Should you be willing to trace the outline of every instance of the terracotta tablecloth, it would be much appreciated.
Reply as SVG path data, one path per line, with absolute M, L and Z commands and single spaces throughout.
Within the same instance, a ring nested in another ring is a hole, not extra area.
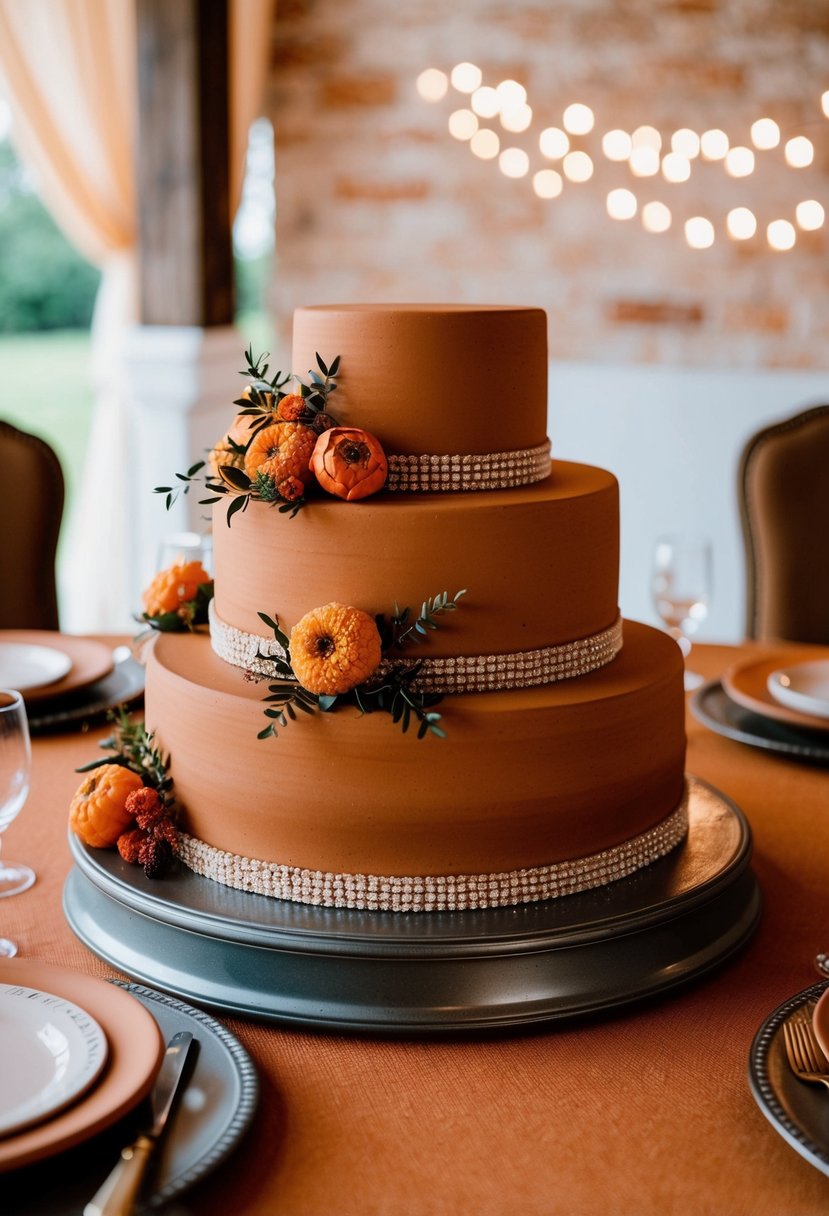
M 764 918 L 751 944 L 736 958 L 703 980 L 640 1008 L 584 1023 L 524 1033 L 441 1041 L 382 1040 L 286 1030 L 233 1018 L 225 1019 L 252 1055 L 261 1076 L 261 1104 L 253 1129 L 236 1154 L 176 1207 L 206 1216 L 469 1214 L 477 1216 L 589 1216 L 746 1213 L 752 1216 L 809 1216 L 829 1210 L 829 1180 L 789 1148 L 758 1110 L 747 1085 L 747 1054 L 758 1025 L 784 999 L 814 982 L 813 956 L 829 947 L 829 771 L 796 763 L 719 737 L 689 718 L 688 770 L 716 785 L 742 807 L 754 831 L 754 866 L 764 897 Z M 61 891 L 70 863 L 65 834 L 67 805 L 78 781 L 74 768 L 97 754 L 100 731 L 35 740 L 31 798 L 2 841 L 7 857 L 34 864 L 39 881 L 28 893 L 0 902 L 0 928 L 18 941 L 22 955 L 106 976 L 115 974 L 77 942 L 61 915 Z M 712 677 L 739 656 L 732 648 L 709 646 L 694 650 L 695 666 Z

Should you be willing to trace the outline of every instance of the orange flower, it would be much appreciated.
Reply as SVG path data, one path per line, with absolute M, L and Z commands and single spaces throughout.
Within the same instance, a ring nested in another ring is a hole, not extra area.
M 103 848 L 113 846 L 120 836 L 133 822 L 132 814 L 125 808 L 128 796 L 143 785 L 141 776 L 122 765 L 109 763 L 99 766 L 90 772 L 78 788 L 70 804 L 70 828 L 90 847 Z
M 276 411 L 278 418 L 284 421 L 299 421 L 302 417 L 306 410 L 304 399 L 299 394 L 290 394 L 280 401 Z
M 241 469 L 244 467 L 244 456 L 231 447 L 228 436 L 224 436 L 208 453 L 208 464 L 213 478 L 220 478 L 219 468 L 231 466 Z
M 309 427 L 297 422 L 284 422 L 271 425 L 260 431 L 251 442 L 245 458 L 245 473 L 254 482 L 257 472 L 269 476 L 277 485 L 286 478 L 292 476 L 297 478 L 307 485 L 312 477 L 309 467 L 309 461 L 317 438 L 315 432 Z
M 157 574 L 143 595 L 144 608 L 147 615 L 153 617 L 179 610 L 183 604 L 195 598 L 199 585 L 210 582 L 210 577 L 199 560 L 181 564 L 177 564 Z
M 347 501 L 354 501 L 375 493 L 384 487 L 388 473 L 388 464 L 381 444 L 371 433 L 357 428 L 333 427 L 323 432 L 317 440 L 311 459 L 311 469 L 324 490 Z
M 335 602 L 308 612 L 293 628 L 290 635 L 290 649 L 292 669 L 299 683 L 310 692 L 323 695 L 337 695 L 348 691 L 363 682 L 375 671 L 381 660 L 381 641 L 374 619 L 362 610 Z

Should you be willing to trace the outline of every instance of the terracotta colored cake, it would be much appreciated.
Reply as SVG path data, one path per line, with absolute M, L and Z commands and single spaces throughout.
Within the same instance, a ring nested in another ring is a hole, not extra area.
M 677 645 L 658 630 L 618 619 L 618 491 L 612 474 L 583 465 L 550 460 L 546 432 L 546 319 L 537 309 L 427 306 L 328 307 L 296 312 L 292 370 L 303 378 L 317 356 L 341 360 L 331 407 L 340 425 L 364 428 L 380 439 L 390 462 L 387 489 L 359 502 L 345 502 L 318 493 L 293 519 L 256 499 L 228 520 L 233 494 L 214 505 L 214 596 L 210 636 L 161 635 L 147 663 L 146 721 L 172 759 L 171 771 L 185 818 L 183 860 L 193 869 L 231 886 L 309 903 L 400 910 L 484 907 L 542 899 L 602 885 L 647 864 L 679 843 L 685 831 L 683 664 Z M 335 601 L 374 615 L 465 588 L 465 597 L 416 652 L 422 688 L 442 695 L 439 710 L 447 738 L 417 738 L 383 713 L 362 714 L 355 704 L 297 716 L 272 738 L 259 739 L 268 682 L 277 645 L 260 612 L 289 632 L 309 610 Z

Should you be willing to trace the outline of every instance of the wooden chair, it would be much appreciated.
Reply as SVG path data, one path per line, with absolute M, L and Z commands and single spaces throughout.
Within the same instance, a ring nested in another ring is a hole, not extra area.
M 0 421 L 0 629 L 58 629 L 58 613 L 56 574 L 56 553 L 65 500 L 64 478 L 60 463 L 53 449 L 41 439 L 18 429 L 8 422 Z
M 829 405 L 819 405 L 757 432 L 747 443 L 741 455 L 738 476 L 738 493 L 746 560 L 746 637 L 761 639 L 780 639 L 829 645 Z

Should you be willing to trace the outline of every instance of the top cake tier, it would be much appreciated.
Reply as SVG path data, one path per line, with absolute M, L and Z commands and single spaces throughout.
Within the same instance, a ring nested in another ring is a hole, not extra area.
M 329 366 L 337 355 L 342 357 L 331 407 L 340 425 L 356 426 L 376 434 L 387 453 L 425 455 L 497 453 L 537 447 L 545 442 L 547 423 L 547 373 L 546 314 L 540 308 L 426 304 L 384 305 L 330 305 L 297 309 L 294 315 L 292 371 L 303 378 L 317 367 L 317 352 Z

